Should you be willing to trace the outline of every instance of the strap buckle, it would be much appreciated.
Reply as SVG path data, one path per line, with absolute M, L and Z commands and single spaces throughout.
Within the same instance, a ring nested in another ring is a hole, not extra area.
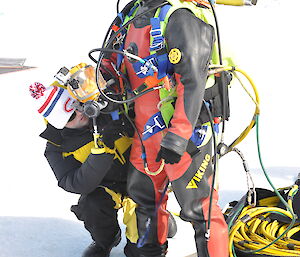
M 153 38 L 162 37 L 162 32 L 160 28 L 154 29 L 152 28 L 150 31 L 150 33 Z

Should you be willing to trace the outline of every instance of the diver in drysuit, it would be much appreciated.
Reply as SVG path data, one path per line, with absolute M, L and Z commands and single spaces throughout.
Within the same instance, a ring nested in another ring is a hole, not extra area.
M 208 66 L 211 59 L 215 37 L 213 27 L 203 20 L 196 17 L 193 12 L 192 2 L 182 7 L 182 1 L 174 0 L 160 9 L 156 7 L 165 1 L 159 0 L 131 1 L 125 8 L 125 21 L 138 16 L 130 25 L 123 37 L 122 48 L 128 52 L 146 60 L 153 60 L 151 65 L 138 66 L 136 59 L 124 58 L 119 66 L 125 71 L 132 90 L 138 93 L 149 77 L 156 75 L 158 79 L 165 75 L 173 90 L 172 101 L 162 101 L 161 90 L 155 90 L 139 97 L 134 100 L 135 124 L 137 131 L 134 136 L 130 159 L 129 175 L 127 189 L 130 196 L 137 204 L 136 214 L 140 241 L 139 246 L 140 256 L 166 256 L 167 244 L 168 213 L 166 212 L 167 194 L 164 193 L 166 185 L 170 182 L 181 208 L 180 217 L 193 225 L 198 256 L 224 257 L 228 256 L 228 230 L 221 211 L 217 203 L 218 195 L 216 189 L 213 195 L 210 222 L 210 231 L 207 231 L 208 221 L 208 213 L 213 172 L 212 163 L 212 128 L 207 119 L 206 109 L 203 103 L 206 85 Z M 157 63 L 155 73 L 150 73 L 153 63 Z M 164 118 L 166 109 L 171 114 L 169 120 Z M 162 21 L 165 25 L 164 32 L 160 33 Z M 160 25 L 151 19 L 158 16 Z M 205 6 L 196 7 L 201 11 L 209 7 Z M 167 60 L 167 64 L 160 65 L 162 60 Z M 142 142 L 137 134 L 144 136 Z M 209 108 L 214 109 L 212 100 Z M 215 119 L 214 129 L 219 120 Z M 164 108 L 165 102 L 170 104 Z M 162 103 L 161 109 L 157 107 Z M 147 167 L 144 166 L 147 159 Z

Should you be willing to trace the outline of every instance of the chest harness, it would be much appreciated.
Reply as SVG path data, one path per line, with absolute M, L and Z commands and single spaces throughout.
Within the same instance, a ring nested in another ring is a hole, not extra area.
M 178 0 L 168 0 L 169 4 L 157 9 L 153 18 L 150 18 L 150 42 L 149 49 L 150 55 L 142 59 L 137 59 L 133 64 L 134 71 L 139 78 L 144 79 L 144 83 L 132 91 L 133 95 L 138 95 L 148 89 L 155 87 L 160 87 L 159 92 L 160 101 L 158 105 L 159 112 L 150 117 L 146 124 L 143 132 L 142 139 L 145 140 L 149 138 L 153 135 L 167 128 L 174 112 L 174 103 L 177 97 L 173 79 L 174 65 L 180 61 L 181 53 L 179 49 L 171 49 L 168 53 L 164 35 L 169 18 L 173 12 L 180 8 L 184 8 L 189 10 L 198 18 L 209 24 L 213 24 L 213 15 L 211 10 L 205 5 L 194 6 L 196 4 L 189 2 L 182 2 Z M 218 74 L 208 76 L 204 98 L 206 103 L 211 109 L 215 124 L 215 132 L 218 132 L 218 124 L 224 113 L 228 114 L 223 118 L 228 120 L 229 114 L 229 110 L 224 112 L 222 108 L 222 93 L 220 89 L 220 83 Z M 209 130 L 209 118 L 204 107 L 201 110 L 199 121 L 195 130 L 191 138 L 195 145 L 199 147 L 205 143 L 205 136 Z M 133 6 L 125 17 L 121 14 L 118 14 L 123 24 L 133 19 L 136 15 L 140 1 L 138 0 Z M 119 50 L 126 52 L 130 57 L 130 52 L 124 51 L 124 40 L 127 32 L 123 30 L 118 36 L 114 43 L 114 47 L 118 44 Z M 214 44 L 212 53 L 211 64 L 216 65 L 219 63 L 216 44 Z M 117 68 L 125 72 L 125 68 L 123 62 L 124 55 L 118 53 L 117 64 Z M 114 32 L 118 30 L 118 27 L 113 27 Z

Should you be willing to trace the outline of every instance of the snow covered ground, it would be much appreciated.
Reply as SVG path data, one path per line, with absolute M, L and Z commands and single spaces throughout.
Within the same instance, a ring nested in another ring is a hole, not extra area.
M 1 115 L 0 138 L 1 145 L 0 196 L 0 257 L 80 257 L 81 252 L 90 242 L 89 235 L 69 210 L 69 206 L 76 203 L 78 196 L 67 193 L 57 187 L 57 183 L 43 155 L 45 142 L 37 136 L 44 128 L 43 122 L 32 105 L 32 100 L 28 93 L 28 86 L 35 81 L 52 83 L 53 76 L 61 66 L 71 66 L 83 61 L 91 63 L 87 55 L 90 50 L 101 46 L 102 40 L 107 28 L 115 15 L 115 1 L 93 0 L 83 2 L 67 0 L 63 1 L 11 0 L 1 5 L 0 10 L 1 37 L 0 46 L 0 57 L 27 57 L 26 65 L 39 68 L 20 72 L 0 75 L 1 99 Z M 298 0 L 259 0 L 256 7 L 237 7 L 217 6 L 217 11 L 223 45 L 229 45 L 238 66 L 247 72 L 254 80 L 260 93 L 261 103 L 260 133 L 262 154 L 265 166 L 276 187 L 290 185 L 300 171 L 299 150 L 299 104 L 300 86 L 297 78 L 300 40 L 298 34 L 298 12 L 300 5 Z M 227 202 L 238 199 L 247 191 L 246 180 L 242 165 L 236 154 L 231 153 L 220 160 L 220 204 L 223 208 Z M 225 143 L 230 143 L 248 124 L 252 116 L 254 106 L 238 84 L 234 84 L 230 92 L 232 116 L 226 127 Z M 178 233 L 169 243 L 169 257 L 182 257 L 195 251 L 193 232 L 190 225 L 178 219 Z M 247 159 L 257 187 L 269 187 L 260 169 L 256 151 L 255 135 L 254 131 L 238 146 Z M 111 257 L 123 257 L 124 238 L 120 245 L 112 251 Z M 170 196 L 169 210 L 179 212 L 174 196 Z

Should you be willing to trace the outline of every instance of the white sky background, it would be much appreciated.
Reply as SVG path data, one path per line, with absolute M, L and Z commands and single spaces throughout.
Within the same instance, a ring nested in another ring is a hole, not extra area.
M 1 3 L 0 8 L 0 57 L 27 58 L 26 65 L 39 67 L 32 70 L 0 75 L 0 84 L 2 95 L 0 137 L 2 167 L 0 171 L 0 257 L 19 257 L 32 256 L 79 257 L 81 251 L 90 240 L 69 210 L 70 205 L 76 203 L 77 196 L 65 192 L 57 187 L 57 183 L 43 155 L 45 142 L 37 136 L 44 128 L 43 122 L 32 105 L 32 100 L 28 92 L 28 86 L 35 81 L 47 83 L 52 82 L 53 76 L 63 65 L 69 67 L 83 61 L 90 63 L 88 52 L 94 48 L 101 47 L 102 41 L 108 27 L 116 14 L 115 1 L 94 0 L 80 1 L 65 1 L 12 0 Z M 238 7 L 216 6 L 221 33 L 221 42 L 229 48 L 234 54 L 237 66 L 246 71 L 253 79 L 258 89 L 261 100 L 260 134 L 263 160 L 276 187 L 289 185 L 300 171 L 299 150 L 299 105 L 300 85 L 298 77 L 299 48 L 299 10 L 300 4 L 298 0 L 258 0 L 257 7 Z M 246 183 L 241 161 L 232 153 L 220 160 L 220 203 L 223 207 L 227 201 L 238 199 L 246 190 Z M 238 84 L 234 84 L 230 92 L 232 116 L 226 126 L 225 143 L 230 143 L 248 124 L 252 116 L 254 106 Z M 255 134 L 253 129 L 250 134 L 238 147 L 244 154 L 254 175 L 256 186 L 267 186 L 264 178 L 260 170 L 256 151 Z M 186 249 L 185 253 L 191 253 L 193 248 L 192 232 L 186 224 L 179 221 L 180 227 L 176 241 L 171 241 L 168 257 L 179 257 L 178 241 L 184 233 Z M 50 234 L 51 244 L 39 238 Z M 172 198 L 169 208 L 176 211 L 176 203 Z M 114 256 L 121 256 L 122 246 L 117 251 Z M 61 248 L 66 255 L 55 253 Z M 18 243 L 9 245 L 10 240 Z M 128 1 L 120 1 L 123 6 Z M 14 253 L 7 249 L 15 249 Z M 79 237 L 74 239 L 74 233 Z

